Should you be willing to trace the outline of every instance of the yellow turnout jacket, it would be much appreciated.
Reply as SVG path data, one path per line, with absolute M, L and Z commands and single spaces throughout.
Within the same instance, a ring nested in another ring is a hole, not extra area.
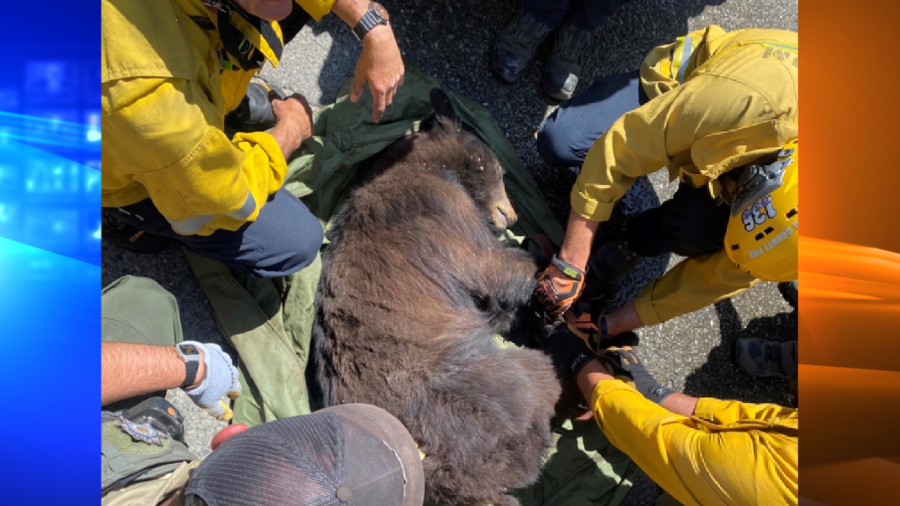
M 596 385 L 591 403 L 595 417 L 604 433 L 614 445 L 630 456 L 649 477 L 684 505 L 797 505 L 799 484 L 798 463 L 799 422 L 798 411 L 772 404 L 751 404 L 707 398 L 700 399 L 692 417 L 677 415 L 648 400 L 636 390 L 619 380 L 605 380 Z
M 184 235 L 209 235 L 218 229 L 235 230 L 248 221 L 254 221 L 270 195 L 281 188 L 288 168 L 277 142 L 266 132 L 240 133 L 229 139 L 224 132 L 224 116 L 239 105 L 256 70 L 245 71 L 221 64 L 222 43 L 216 29 L 217 16 L 199 0 L 102 0 L 102 131 L 103 137 L 102 206 L 121 207 L 149 198 L 177 232 Z M 261 34 L 235 12 L 230 18 L 257 50 L 276 67 L 279 58 Z M 334 0 L 298 0 L 300 6 L 318 20 L 329 11 Z M 279 26 L 273 23 L 278 40 L 282 39 Z
M 708 186 L 713 197 L 719 197 L 722 189 L 717 179 L 721 174 L 778 150 L 789 141 L 798 138 L 798 37 L 796 33 L 781 30 L 749 29 L 729 33 L 713 25 L 650 51 L 640 67 L 641 84 L 650 99 L 645 105 L 622 116 L 597 140 L 589 151 L 571 195 L 572 210 L 589 220 L 605 222 L 610 216 L 614 203 L 625 194 L 637 177 L 668 167 L 671 179 L 678 177 L 695 187 Z M 647 287 L 635 302 L 643 324 L 655 324 L 693 311 L 734 295 L 754 284 L 757 279 L 736 267 L 723 250 L 718 253 L 685 261 Z

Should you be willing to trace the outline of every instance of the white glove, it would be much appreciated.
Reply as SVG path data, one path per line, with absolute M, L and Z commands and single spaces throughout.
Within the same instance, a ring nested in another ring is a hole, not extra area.
M 198 387 L 183 390 L 194 403 L 219 420 L 229 421 L 233 417 L 233 413 L 228 403 L 221 399 L 226 395 L 231 399 L 239 398 L 241 391 L 241 385 L 239 381 L 239 371 L 232 363 L 231 357 L 221 349 L 220 345 L 191 341 L 186 341 L 203 352 L 205 367 L 205 377 Z

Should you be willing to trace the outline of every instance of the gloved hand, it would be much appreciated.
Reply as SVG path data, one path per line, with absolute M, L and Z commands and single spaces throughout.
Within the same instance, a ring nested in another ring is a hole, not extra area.
M 579 300 L 567 311 L 563 315 L 565 321 L 570 331 L 582 339 L 592 351 L 599 353 L 602 347 L 609 344 L 609 334 L 607 328 L 606 316 L 601 313 L 596 315 L 591 311 L 591 305 L 588 301 Z
M 543 307 L 545 319 L 555 320 L 572 306 L 581 294 L 584 288 L 585 272 L 553 255 L 551 265 L 539 275 L 534 291 L 534 296 L 537 302 Z
M 601 362 L 610 374 L 633 385 L 638 391 L 648 399 L 659 404 L 674 392 L 661 385 L 646 369 L 639 359 L 635 349 L 629 346 L 607 348 L 600 357 Z
M 569 331 L 565 324 L 557 324 L 546 339 L 542 342 L 545 353 L 551 357 L 554 367 L 558 370 L 570 373 L 574 378 L 586 364 L 597 358 L 597 354 L 590 350 L 582 339 Z
M 202 352 L 205 368 L 205 378 L 197 387 L 184 390 L 190 399 L 197 405 L 219 420 L 229 421 L 233 416 L 233 412 L 227 403 L 220 399 L 226 395 L 231 399 L 239 397 L 241 390 L 241 385 L 239 381 L 239 371 L 232 363 L 231 357 L 221 349 L 220 345 L 187 341 Z

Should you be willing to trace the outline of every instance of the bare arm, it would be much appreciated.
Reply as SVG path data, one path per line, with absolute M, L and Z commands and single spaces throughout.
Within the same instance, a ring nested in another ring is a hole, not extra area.
M 365 13 L 371 0 L 337 0 L 332 6 L 331 10 L 336 14 L 352 28 L 355 26 Z
M 185 378 L 185 365 L 172 346 L 162 346 L 126 343 L 101 343 L 101 405 L 106 405 L 113 402 L 142 394 L 179 387 Z M 205 376 L 205 364 L 201 357 L 195 382 L 190 388 L 198 386 Z
M 565 261 L 584 271 L 587 265 L 588 259 L 590 255 L 592 243 L 600 223 L 591 221 L 573 211 L 570 213 L 565 236 L 560 253 L 560 258 Z
M 379 122 L 386 108 L 392 101 L 394 95 L 403 82 L 403 77 L 405 70 L 401 55 L 392 30 L 390 26 L 378 25 L 362 38 L 363 48 L 356 67 L 354 83 L 350 96 L 352 102 L 357 102 L 362 95 L 364 86 L 368 83 L 373 96 L 373 122 Z M 344 20 L 351 28 L 355 26 L 368 9 L 371 0 L 337 0 L 332 7 L 332 11 Z

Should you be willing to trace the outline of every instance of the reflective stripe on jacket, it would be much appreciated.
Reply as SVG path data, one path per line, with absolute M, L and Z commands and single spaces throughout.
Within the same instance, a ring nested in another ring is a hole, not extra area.
M 209 235 L 218 229 L 235 230 L 256 217 L 269 196 L 281 187 L 288 167 L 280 148 L 272 136 L 264 132 L 240 133 L 229 139 L 224 132 L 224 116 L 238 106 L 255 71 L 221 70 L 221 43 L 218 32 L 200 26 L 215 27 L 217 16 L 198 0 L 168 0 L 149 2 L 134 0 L 102 0 L 102 123 L 104 146 L 102 157 L 102 206 L 121 207 L 149 198 L 179 234 Z M 234 13 L 231 20 L 273 65 L 278 64 L 277 57 L 258 33 Z M 297 3 L 318 20 L 326 14 L 335 0 L 301 0 Z M 272 26 L 280 40 L 281 30 L 275 22 Z
M 700 398 L 693 417 L 677 415 L 648 400 L 637 391 L 619 380 L 606 380 L 596 386 L 592 398 L 594 416 L 604 433 L 613 444 L 631 457 L 648 476 L 684 505 L 769 505 L 798 504 L 798 463 L 799 422 L 798 411 L 772 404 L 752 404 L 708 398 Z
M 622 197 L 637 177 L 668 166 L 671 178 L 680 177 L 698 187 L 708 183 L 713 196 L 718 196 L 717 177 L 731 169 L 750 162 L 774 151 L 798 136 L 798 61 L 796 33 L 780 30 L 749 29 L 728 33 L 714 25 L 652 50 L 641 65 L 641 84 L 650 100 L 641 107 L 622 116 L 597 140 L 589 151 L 571 195 L 573 211 L 592 221 L 604 221 L 609 218 L 615 201 Z

